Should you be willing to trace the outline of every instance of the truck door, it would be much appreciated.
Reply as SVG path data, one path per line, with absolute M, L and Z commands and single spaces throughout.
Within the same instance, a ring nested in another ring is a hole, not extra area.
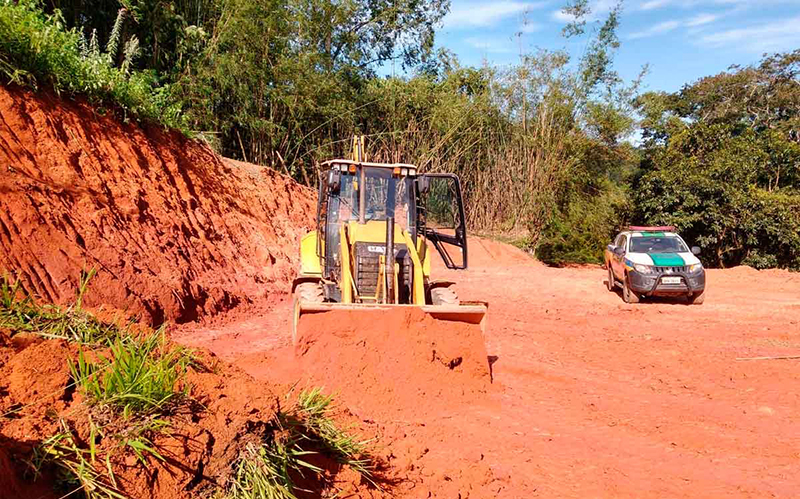
M 614 253 L 612 261 L 613 263 L 613 270 L 616 277 L 621 281 L 624 277 L 624 261 L 627 250 L 627 236 L 623 234 L 620 234 L 615 243 L 617 249 Z

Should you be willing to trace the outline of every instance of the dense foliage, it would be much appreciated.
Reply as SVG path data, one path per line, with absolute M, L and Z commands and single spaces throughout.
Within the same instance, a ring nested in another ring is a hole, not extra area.
M 277 168 L 306 184 L 315 185 L 320 161 L 345 154 L 352 134 L 367 134 L 369 159 L 413 162 L 425 170 L 459 173 L 465 190 L 468 223 L 473 231 L 506 235 L 550 263 L 598 262 L 611 236 L 628 222 L 674 223 L 690 241 L 703 247 L 706 264 L 798 267 L 798 111 L 800 104 L 797 52 L 766 58 L 761 64 L 702 79 L 674 94 L 638 92 L 639 81 L 624 83 L 613 68 L 621 6 L 595 22 L 586 0 L 570 0 L 564 8 L 575 20 L 564 29 L 564 36 L 584 38 L 579 58 L 561 50 L 521 53 L 518 64 L 503 69 L 462 67 L 451 52 L 434 49 L 434 35 L 449 7 L 448 0 L 57 0 L 50 2 L 0 0 L 0 73 L 6 81 L 78 95 L 141 120 L 180 129 L 207 142 L 224 155 Z
M 702 247 L 704 260 L 711 265 L 726 266 L 745 264 L 758 268 L 779 267 L 800 268 L 800 139 L 798 135 L 800 120 L 800 51 L 767 57 L 757 66 L 732 69 L 728 72 L 703 79 L 672 95 L 650 94 L 642 96 L 641 105 L 644 116 L 645 158 L 637 188 L 635 205 L 642 219 L 650 222 L 675 224 L 686 237 Z
M 157 87 L 154 72 L 132 70 L 132 66 L 139 53 L 138 40 L 133 36 L 123 43 L 121 32 L 125 17 L 123 11 L 108 20 L 113 27 L 103 51 L 95 33 L 87 39 L 80 30 L 67 28 L 60 13 L 49 15 L 42 12 L 37 3 L 29 0 L 0 2 L 0 74 L 5 80 L 34 87 L 42 86 L 56 91 L 85 95 L 96 102 L 110 104 L 139 118 L 157 122 L 169 127 L 182 128 L 183 122 L 180 111 L 180 105 L 171 98 L 168 86 Z

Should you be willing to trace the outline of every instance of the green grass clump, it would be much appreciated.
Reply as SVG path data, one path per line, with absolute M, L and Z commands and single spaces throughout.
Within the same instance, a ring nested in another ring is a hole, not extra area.
M 338 427 L 330 417 L 333 406 L 333 397 L 324 395 L 321 389 L 316 388 L 300 393 L 296 407 L 289 411 L 279 412 L 276 418 L 276 430 L 273 439 L 259 446 L 250 444 L 244 449 L 234 467 L 235 474 L 225 499 L 295 499 L 294 491 L 298 490 L 293 481 L 293 476 L 309 473 L 321 477 L 323 470 L 307 461 L 308 455 L 321 454 L 355 470 L 374 485 L 372 459 L 366 447 L 367 442 L 359 441 L 352 435 Z
M 164 327 L 148 335 L 117 337 L 110 348 L 110 356 L 97 355 L 97 361 L 89 361 L 84 352 L 80 351 L 76 363 L 70 362 L 70 368 L 73 378 L 92 405 L 106 405 L 121 411 L 126 418 L 135 413 L 149 414 L 162 412 L 172 403 L 186 394 L 177 390 L 177 383 L 185 375 L 192 358 L 190 352 L 183 348 L 167 344 Z
M 82 308 L 82 301 L 88 286 L 88 282 L 95 274 L 94 270 L 82 273 L 75 302 L 70 306 L 65 308 L 54 305 L 40 305 L 29 295 L 22 292 L 20 281 L 13 283 L 5 276 L 0 276 L 0 328 L 9 329 L 12 335 L 21 332 L 31 332 L 46 338 L 60 339 L 81 344 L 94 345 L 108 345 L 125 331 L 115 324 L 101 321 Z
M 339 463 L 349 466 L 371 482 L 372 476 L 372 461 L 367 450 L 368 441 L 361 441 L 348 432 L 339 428 L 330 416 L 333 409 L 334 397 L 323 393 L 319 387 L 309 390 L 305 390 L 299 395 L 296 414 L 289 415 L 286 423 L 298 428 L 301 438 L 312 443 L 327 455 L 334 457 Z
M 42 86 L 56 91 L 86 96 L 96 103 L 113 105 L 141 120 L 154 122 L 170 128 L 184 129 L 179 105 L 171 100 L 169 87 L 158 87 L 155 73 L 134 71 L 129 68 L 139 52 L 139 41 L 134 37 L 122 43 L 120 26 L 124 11 L 120 11 L 110 39 L 102 52 L 95 33 L 87 43 L 81 31 L 66 28 L 61 14 L 57 11 L 52 15 L 45 14 L 36 0 L 0 0 L 0 79 L 36 89 Z M 119 68 L 114 65 L 120 49 L 123 56 Z
M 235 476 L 226 499 L 296 499 L 294 492 L 295 487 L 290 474 L 296 472 L 302 474 L 304 470 L 320 474 L 322 470 L 304 461 L 303 457 L 314 453 L 302 450 L 291 438 L 287 443 L 277 439 L 272 444 L 259 446 L 248 443 L 235 466 Z
M 98 469 L 99 461 L 94 443 L 95 437 L 94 428 L 90 440 L 90 449 L 85 449 L 80 447 L 68 425 L 62 419 L 61 424 L 62 428 L 60 432 L 44 441 L 35 449 L 32 464 L 35 473 L 38 477 L 44 468 L 49 465 L 55 466 L 57 472 L 57 480 L 63 489 L 71 495 L 83 489 L 86 499 L 127 499 L 119 491 L 111 466 L 110 459 L 107 454 L 104 465 L 106 469 L 102 471 Z

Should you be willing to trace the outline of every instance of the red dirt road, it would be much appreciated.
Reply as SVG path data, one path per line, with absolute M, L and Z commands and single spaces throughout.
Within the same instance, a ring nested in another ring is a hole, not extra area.
M 398 497 L 608 497 L 799 497 L 800 489 L 800 360 L 736 360 L 747 357 L 800 355 L 800 275 L 781 271 L 758 272 L 747 268 L 709 271 L 706 305 L 694 306 L 665 301 L 628 305 L 604 288 L 605 271 L 599 268 L 554 269 L 543 266 L 498 243 L 472 242 L 471 270 L 461 273 L 444 271 L 438 275 L 458 281 L 461 298 L 490 302 L 486 340 L 488 355 L 496 357 L 492 367 L 494 381 L 485 394 L 466 403 L 442 405 L 422 398 L 415 407 L 400 408 L 393 418 L 356 393 L 341 392 L 339 398 L 379 439 L 379 447 L 404 481 L 394 491 Z M 283 300 L 245 319 L 219 326 L 187 326 L 175 335 L 180 341 L 208 347 L 258 377 L 286 384 L 303 379 L 289 347 L 289 301 Z M 335 389 L 338 381 L 332 378 L 325 386 Z

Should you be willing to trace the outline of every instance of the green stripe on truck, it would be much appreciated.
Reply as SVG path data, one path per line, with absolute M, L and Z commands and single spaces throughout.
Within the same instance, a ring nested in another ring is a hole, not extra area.
M 655 265 L 660 267 L 671 266 L 684 266 L 685 263 L 681 256 L 675 253 L 650 253 L 649 255 L 653 261 Z

